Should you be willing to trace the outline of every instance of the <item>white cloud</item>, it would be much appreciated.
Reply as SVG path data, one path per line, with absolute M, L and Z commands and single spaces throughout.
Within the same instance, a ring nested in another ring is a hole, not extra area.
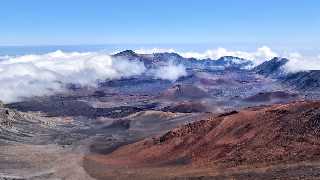
M 164 65 L 156 69 L 151 69 L 147 70 L 142 62 L 132 61 L 125 59 L 113 58 L 108 54 L 100 52 L 92 52 L 82 53 L 74 52 L 68 53 L 60 51 L 39 55 L 27 55 L 15 57 L 9 57 L 0 61 L 0 99 L 6 103 L 20 101 L 24 98 L 38 96 L 51 95 L 55 93 L 65 91 L 66 84 L 70 83 L 85 86 L 96 86 L 99 80 L 115 79 L 148 73 L 156 78 L 169 80 L 173 81 L 186 74 L 184 67 L 181 65 L 174 65 L 172 64 Z
M 307 70 L 320 70 L 320 56 L 316 57 L 308 56 L 303 56 L 302 54 L 295 52 L 296 53 L 291 53 L 285 56 L 289 59 L 289 61 L 284 67 L 284 69 L 288 72 L 309 71 Z
M 179 52 L 173 49 L 163 49 L 159 48 L 147 49 L 141 49 L 135 50 L 136 53 L 141 54 L 148 54 L 164 52 L 173 52 L 177 53 L 186 58 L 206 59 L 209 58 L 213 60 L 219 59 L 220 58 L 224 56 L 232 56 L 241 58 L 249 60 L 252 60 L 256 65 L 261 63 L 274 57 L 278 57 L 278 54 L 271 50 L 272 49 L 266 46 L 263 46 L 254 51 L 255 52 L 237 51 L 228 50 L 224 48 L 220 48 L 209 50 L 204 51 L 206 52 L 196 52 L 192 51 L 188 52 L 188 51 L 183 52 Z
M 134 50 L 135 53 L 142 54 L 149 54 L 158 53 L 162 53 L 166 52 L 171 53 L 175 52 L 175 50 L 171 48 L 170 49 L 162 48 L 153 48 L 151 49 L 140 49 Z
M 150 72 L 155 78 L 167 80 L 174 81 L 181 77 L 186 76 L 187 74 L 186 70 L 184 66 L 180 64 L 181 65 L 176 65 L 170 62 L 168 63 L 170 64 L 163 66 L 161 66 L 156 69 L 151 70 Z
M 96 86 L 97 80 L 114 79 L 145 73 L 145 68 L 143 63 L 129 61 L 124 59 L 113 59 L 107 54 L 91 52 L 89 53 L 67 53 L 60 51 L 41 55 L 28 55 L 12 58 L 6 60 L 0 61 L 0 99 L 6 103 L 18 101 L 26 97 L 49 95 L 54 93 L 63 91 L 66 84 L 70 83 L 74 83 L 86 86 Z
M 265 46 L 258 48 L 255 52 L 237 51 L 230 51 L 224 48 L 220 48 L 212 50 L 208 50 L 202 53 L 194 52 L 185 52 L 179 53 L 184 57 L 189 58 L 194 57 L 192 58 L 203 59 L 209 58 L 215 60 L 221 58 L 219 57 L 228 56 L 232 56 L 241 58 L 249 60 L 252 60 L 255 64 L 259 64 L 274 57 L 278 57 L 278 54 L 272 51 L 269 47 Z

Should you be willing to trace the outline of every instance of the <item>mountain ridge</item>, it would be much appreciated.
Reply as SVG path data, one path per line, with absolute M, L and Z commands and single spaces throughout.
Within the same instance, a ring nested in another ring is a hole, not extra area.
M 202 59 L 190 58 L 186 58 L 177 53 L 171 52 L 156 53 L 148 54 L 139 54 L 135 52 L 132 50 L 126 50 L 121 52 L 120 52 L 113 55 L 113 57 L 118 58 L 126 58 L 130 60 L 134 60 L 142 62 L 148 67 L 150 66 L 154 66 L 161 62 L 164 62 L 176 64 L 182 64 L 188 68 L 205 68 L 224 67 L 245 68 L 248 66 L 253 66 L 253 65 L 252 61 L 237 57 L 231 56 L 223 56 L 215 60 L 210 58 Z

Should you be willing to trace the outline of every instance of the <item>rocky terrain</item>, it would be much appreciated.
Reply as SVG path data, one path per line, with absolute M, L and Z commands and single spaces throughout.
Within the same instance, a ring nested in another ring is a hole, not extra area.
M 94 177 L 102 178 L 117 176 L 121 178 L 133 177 L 139 179 L 158 177 L 168 178 L 179 177 L 207 178 L 218 179 L 230 178 L 243 179 L 270 178 L 275 177 L 287 179 L 305 178 L 310 179 L 319 177 L 319 162 L 320 158 L 319 151 L 320 146 L 318 142 L 320 130 L 320 102 L 295 102 L 288 104 L 250 108 L 223 114 L 213 115 L 206 119 L 184 125 L 168 132 L 161 136 L 140 141 L 120 148 L 107 155 L 90 155 L 86 157 L 86 162 L 96 168 L 105 170 L 99 172 L 92 170 L 91 166 L 85 166 Z
M 228 56 L 216 60 L 208 59 L 199 60 L 192 58 L 185 58 L 175 53 L 138 54 L 130 50 L 114 54 L 111 58 L 141 62 L 148 68 L 162 67 L 169 63 L 184 66 L 186 73 L 174 81 L 157 78 L 146 73 L 118 79 L 102 80 L 94 87 L 81 86 L 76 84 L 67 84 L 67 91 L 36 97 L 27 98 L 13 103 L 1 104 L 0 111 L 0 179 L 117 179 L 165 179 L 169 178 L 180 179 L 231 179 L 263 179 L 299 177 L 309 179 L 318 176 L 318 161 L 319 101 L 319 80 L 318 71 L 286 73 L 282 69 L 288 60 L 280 58 L 275 58 L 253 68 L 253 62 L 249 60 Z
M 312 92 L 319 91 L 320 83 L 320 71 L 318 70 L 303 71 L 293 72 L 286 72 L 284 68 L 284 67 L 289 61 L 288 59 L 282 58 L 274 58 L 272 59 L 263 63 L 259 65 L 252 69 L 257 73 L 269 77 L 280 80 L 283 84 L 287 84 L 289 86 L 293 87 L 301 92 L 306 92 L 304 91 Z

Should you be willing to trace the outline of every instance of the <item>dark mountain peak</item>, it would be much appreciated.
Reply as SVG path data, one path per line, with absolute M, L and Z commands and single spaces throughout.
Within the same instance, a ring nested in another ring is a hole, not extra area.
M 245 60 L 245 59 L 233 56 L 223 56 L 218 59 L 216 60 L 234 60 L 232 59 L 241 60 Z
M 275 57 L 270 60 L 265 62 L 269 62 L 270 64 L 270 62 L 282 64 L 284 65 L 285 64 L 289 61 L 287 58 L 277 57 Z
M 122 56 L 127 57 L 138 57 L 138 54 L 136 53 L 132 50 L 127 50 L 120 52 L 114 55 L 116 57 Z
M 166 52 L 162 53 L 156 53 L 152 54 L 155 56 L 153 57 L 164 58 L 183 58 L 183 57 L 176 53 L 170 52 Z
M 278 76 L 284 73 L 282 69 L 282 68 L 289 60 L 285 58 L 278 57 L 274 57 L 273 59 L 266 61 L 259 65 L 254 68 L 253 70 L 259 74 L 261 74 L 267 76 Z

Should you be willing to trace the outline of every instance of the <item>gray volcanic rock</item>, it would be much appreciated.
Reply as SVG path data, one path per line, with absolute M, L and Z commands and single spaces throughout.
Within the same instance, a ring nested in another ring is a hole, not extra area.
M 52 119 L 38 116 L 34 114 L 26 113 L 19 112 L 11 109 L 5 108 L 0 108 L 0 142 L 5 143 L 19 142 L 36 144 L 44 142 L 47 137 L 46 134 L 52 134 L 56 132 L 54 128 L 56 125 Z
M 310 71 L 305 71 L 294 73 L 289 74 L 285 77 L 283 78 L 283 82 L 291 85 L 295 87 L 299 90 L 308 91 L 315 91 L 320 90 L 320 70 L 314 70 Z
M 134 51 L 130 50 L 126 50 L 124 51 L 123 51 L 113 55 L 115 57 L 127 57 L 128 58 L 133 57 L 138 58 L 139 57 L 138 54 L 137 55 Z
M 207 112 L 208 110 L 208 106 L 207 108 L 205 104 L 194 102 L 185 102 L 172 106 L 168 106 L 163 108 L 162 111 L 169 112 L 190 113 L 194 113 Z
M 284 102 L 297 99 L 299 95 L 287 92 L 280 91 L 276 91 L 274 92 L 261 92 L 257 94 L 246 98 L 245 101 L 248 102 L 280 102 Z
M 198 99 L 205 98 L 209 96 L 209 94 L 200 88 L 196 86 L 192 85 L 186 85 L 178 84 L 174 86 L 162 93 L 161 97 L 165 98 L 182 99 Z
M 125 117 L 125 116 L 148 109 L 152 109 L 156 107 L 156 104 L 149 104 L 138 106 L 124 106 L 105 108 L 95 108 L 91 106 L 87 103 L 82 101 L 74 100 L 58 100 L 46 99 L 42 101 L 33 101 L 19 102 L 6 105 L 11 108 L 17 109 L 17 110 L 26 112 L 27 111 L 39 111 L 45 113 L 49 116 L 55 117 L 56 116 L 64 117 L 69 116 L 76 116 L 74 117 L 80 116 L 88 118 L 106 117 L 115 118 Z
M 269 77 L 276 77 L 276 78 L 284 74 L 283 70 L 281 68 L 290 60 L 283 58 L 276 57 L 259 65 L 254 68 L 253 71 L 259 74 Z

